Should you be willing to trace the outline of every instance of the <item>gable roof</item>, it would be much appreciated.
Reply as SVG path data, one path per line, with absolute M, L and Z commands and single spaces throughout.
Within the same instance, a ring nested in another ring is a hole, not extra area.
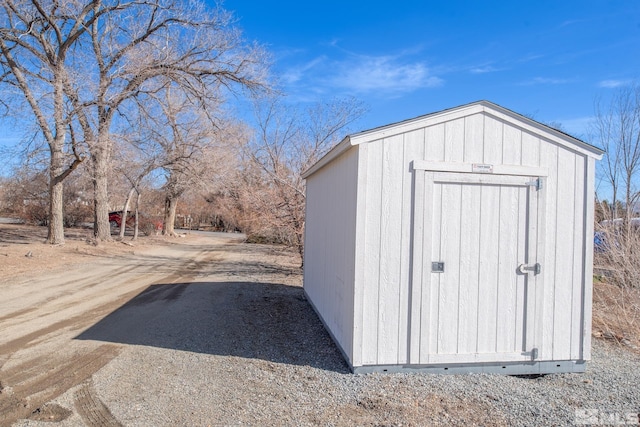
M 599 160 L 602 156 L 604 151 L 579 139 L 546 125 L 526 117 L 493 103 L 483 100 L 406 120 L 352 134 L 347 136 L 316 163 L 303 173 L 302 177 L 306 178 L 320 169 L 351 147 L 366 142 L 370 142 L 384 138 L 453 120 L 478 113 L 484 113 L 521 129 L 540 136 L 555 143 Z

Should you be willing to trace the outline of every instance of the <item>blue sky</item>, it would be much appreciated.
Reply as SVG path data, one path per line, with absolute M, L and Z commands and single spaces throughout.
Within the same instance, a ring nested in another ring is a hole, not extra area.
M 566 1 L 442 1 L 354 2 L 330 0 L 319 2 L 286 1 L 258 2 L 227 0 L 223 6 L 234 13 L 247 39 L 256 40 L 267 47 L 273 58 L 273 72 L 279 79 L 291 102 L 310 102 L 338 96 L 354 96 L 366 103 L 370 111 L 358 124 L 359 131 L 479 100 L 485 99 L 544 122 L 560 122 L 565 130 L 588 140 L 586 123 L 592 118 L 596 96 L 606 100 L 615 88 L 640 78 L 640 0 Z
M 597 145 L 587 134 L 587 125 L 593 114 L 596 96 L 605 100 L 620 86 L 640 79 L 640 0 L 469 1 L 449 0 L 442 1 L 354 2 L 331 0 L 319 2 L 226 0 L 223 6 L 234 13 L 247 39 L 261 43 L 272 53 L 273 70 L 292 103 L 311 102 L 344 96 L 355 96 L 367 105 L 369 112 L 357 124 L 353 131 L 364 130 L 475 101 L 485 99 L 544 122 L 559 122 L 567 132 Z M 13 145 L 18 138 L 7 121 L 0 128 L 0 147 Z M 0 166 L 0 173 L 7 172 L 9 164 L 6 159 Z

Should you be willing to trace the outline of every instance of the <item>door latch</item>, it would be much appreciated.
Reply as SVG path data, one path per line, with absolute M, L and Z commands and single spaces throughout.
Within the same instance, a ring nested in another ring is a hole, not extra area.
M 444 273 L 444 262 L 432 262 L 432 273 Z
M 541 267 L 539 263 L 534 263 L 536 264 L 523 264 L 519 265 L 518 270 L 519 273 L 523 274 L 534 273 L 534 275 L 538 275 L 541 271 Z

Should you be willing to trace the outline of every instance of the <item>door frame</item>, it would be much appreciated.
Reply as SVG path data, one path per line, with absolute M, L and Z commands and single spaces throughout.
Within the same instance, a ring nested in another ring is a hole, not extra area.
M 524 362 L 538 360 L 540 352 L 539 347 L 542 342 L 542 328 L 544 292 L 544 246 L 546 199 L 544 188 L 544 180 L 548 175 L 548 170 L 543 168 L 513 165 L 494 165 L 467 163 L 434 162 L 414 159 L 411 163 L 413 178 L 411 225 L 411 251 L 410 264 L 408 344 L 407 357 L 410 365 L 417 365 L 427 363 L 458 363 L 489 362 L 491 358 L 481 354 L 470 354 L 463 358 L 447 359 L 446 355 L 430 355 L 428 362 L 420 356 L 421 348 L 422 302 L 430 301 L 431 285 L 431 273 L 425 273 L 423 278 L 423 264 L 431 259 L 431 246 L 423 248 L 423 239 L 415 237 L 424 235 L 425 225 L 432 222 L 433 208 L 425 211 L 426 203 L 433 203 L 433 185 L 427 185 L 428 182 L 434 183 L 435 174 L 456 174 L 455 182 L 465 183 L 488 184 L 522 185 L 522 177 L 530 178 L 531 184 L 538 183 L 536 190 L 537 198 L 537 209 L 533 212 L 529 212 L 529 228 L 528 253 L 535 253 L 535 260 L 528 261 L 542 264 L 542 271 L 538 274 L 529 274 L 526 281 L 527 293 L 525 312 L 525 352 L 516 355 L 491 353 L 497 358 L 506 362 Z M 514 179 L 515 184 L 510 184 L 509 175 Z M 426 299 L 422 294 L 424 289 L 427 293 Z

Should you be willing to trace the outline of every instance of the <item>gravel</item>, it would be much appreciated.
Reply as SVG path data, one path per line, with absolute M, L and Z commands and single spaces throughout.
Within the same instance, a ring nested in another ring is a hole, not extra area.
M 201 270 L 196 280 L 182 284 L 172 284 L 143 293 L 80 335 L 79 339 L 113 343 L 121 348 L 120 354 L 92 377 L 91 387 L 113 416 L 124 426 L 213 425 L 322 425 L 330 426 L 373 425 L 496 425 L 511 426 L 597 424 L 618 425 L 634 422 L 637 426 L 640 409 L 640 357 L 631 351 L 596 339 L 593 343 L 593 358 L 584 374 L 556 374 L 537 377 L 519 377 L 481 374 L 443 375 L 413 373 L 352 375 L 338 350 L 304 297 L 294 254 L 275 248 L 245 244 L 226 247 L 226 257 L 215 269 Z M 73 410 L 75 388 L 56 399 L 54 404 Z M 83 420 L 75 413 L 55 425 L 66 426 L 84 425 Z M 33 421 L 20 421 L 17 426 L 52 425 Z

